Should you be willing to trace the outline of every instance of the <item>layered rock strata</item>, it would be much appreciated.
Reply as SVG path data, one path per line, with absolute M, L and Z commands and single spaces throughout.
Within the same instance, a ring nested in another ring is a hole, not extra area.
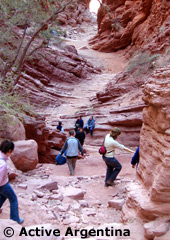
M 134 80 L 134 76 L 127 72 L 122 72 L 114 76 L 113 75 L 106 88 L 96 94 L 96 97 L 91 100 L 92 107 L 90 111 L 85 107 L 81 109 L 80 114 L 86 119 L 89 115 L 93 115 L 96 120 L 96 126 L 94 132 L 94 136 L 93 140 L 88 139 L 88 143 L 95 145 L 100 145 L 102 142 L 105 135 L 114 127 L 119 127 L 123 133 L 119 137 L 119 141 L 127 146 L 137 146 L 139 143 L 139 138 L 141 126 L 143 121 L 142 110 L 145 105 L 142 99 L 142 95 L 143 95 L 141 86 L 144 82 L 144 77 L 136 77 Z
M 15 88 L 18 91 L 23 95 L 28 97 L 29 101 L 35 106 L 39 109 L 48 108 L 50 104 L 54 107 L 59 105 L 64 102 L 64 97 L 66 102 L 68 101 L 70 94 L 74 87 L 77 83 L 83 79 L 86 79 L 89 73 L 96 73 L 100 71 L 99 69 L 95 69 L 91 64 L 78 54 L 74 46 L 62 45 L 59 49 L 56 45 L 52 45 L 46 49 L 39 51 L 33 56 L 31 60 L 27 60 L 24 65 L 22 73 L 18 83 Z
M 170 198 L 170 181 L 169 183 L 170 166 L 169 162 L 170 158 L 170 102 L 170 66 L 156 70 L 146 83 L 143 91 L 144 95 L 143 99 L 147 105 L 143 111 L 143 123 L 140 138 L 140 161 L 137 173 L 137 179 L 130 183 L 127 189 L 128 196 L 124 210 L 124 220 L 130 219 L 136 216 L 146 221 L 154 220 L 159 217 L 170 216 L 170 210 L 169 206 Z
M 130 45 L 136 49 L 140 50 L 141 48 L 146 50 L 155 51 L 153 52 L 165 50 L 168 45 L 169 47 L 170 25 L 170 14 L 169 16 L 170 3 L 169 1 L 153 0 L 137 0 L 133 1 L 125 0 L 118 1 L 112 0 L 103 0 L 102 3 L 103 3 L 98 12 L 98 34 L 94 38 L 90 40 L 90 45 L 91 43 L 93 49 L 101 51 L 109 52 L 114 51 L 125 48 Z

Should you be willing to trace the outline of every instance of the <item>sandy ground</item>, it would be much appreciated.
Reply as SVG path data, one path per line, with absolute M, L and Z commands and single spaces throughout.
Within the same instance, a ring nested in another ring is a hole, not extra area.
M 36 201 L 32 201 L 31 198 L 34 190 L 40 185 L 47 180 L 56 180 L 60 188 L 75 186 L 85 191 L 84 199 L 88 202 L 90 207 L 96 211 L 96 215 L 88 217 L 86 221 L 77 223 L 75 226 L 81 228 L 89 226 L 95 227 L 107 223 L 121 222 L 121 211 L 112 208 L 108 208 L 108 201 L 114 199 L 126 199 L 126 187 L 129 182 L 135 178 L 135 170 L 131 168 L 130 160 L 131 161 L 132 154 L 120 151 L 116 151 L 116 156 L 121 163 L 123 167 L 114 187 L 104 187 L 104 181 L 106 170 L 105 164 L 101 156 L 98 152 L 98 148 L 85 145 L 86 153 L 84 158 L 77 161 L 76 171 L 75 176 L 69 176 L 69 173 L 67 164 L 60 166 L 52 164 L 44 164 L 39 166 L 34 170 L 24 174 L 21 174 L 12 184 L 18 196 L 20 209 L 20 213 L 25 219 L 24 226 L 39 224 L 51 223 L 55 225 L 63 231 L 66 227 L 63 223 L 63 221 L 57 220 L 53 217 L 51 217 L 51 209 L 63 203 L 53 203 L 44 198 L 40 198 Z M 102 53 L 92 50 L 88 45 L 88 40 L 94 33 L 92 27 L 87 34 L 77 37 L 73 40 L 68 40 L 67 43 L 74 45 L 77 49 L 79 53 L 85 57 L 97 66 L 101 68 L 103 72 L 99 75 L 97 75 L 91 80 L 90 84 L 83 82 L 76 86 L 71 95 L 69 106 L 66 104 L 56 109 L 48 109 L 47 124 L 50 126 L 53 121 L 62 116 L 67 112 L 67 115 L 74 115 L 81 107 L 85 105 L 90 107 L 90 103 L 89 98 L 94 96 L 96 92 L 102 90 L 110 79 L 117 73 L 122 70 L 126 66 L 126 62 L 123 56 L 123 52 L 111 53 Z M 3 212 L 0 216 L 3 218 L 9 218 L 9 204 L 7 201 L 3 208 Z M 24 190 L 18 186 L 20 184 L 24 184 L 28 187 Z M 65 212 L 67 218 L 69 213 Z M 96 204 L 98 200 L 101 204 Z

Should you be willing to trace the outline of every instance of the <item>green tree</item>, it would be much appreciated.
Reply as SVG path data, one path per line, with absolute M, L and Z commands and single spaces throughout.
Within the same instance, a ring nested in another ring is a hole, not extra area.
M 56 23 L 58 14 L 64 11 L 69 4 L 74 3 L 73 0 L 52 0 L 10 0 L 0 0 L 0 20 L 1 24 L 0 29 L 0 61 L 1 79 L 3 83 L 8 79 L 12 79 L 12 88 L 18 83 L 24 62 L 27 57 L 30 57 L 38 49 L 47 46 L 50 38 L 49 27 Z M 39 43 L 40 44 L 33 44 L 37 38 Z M 5 85 L 1 83 L 1 89 Z

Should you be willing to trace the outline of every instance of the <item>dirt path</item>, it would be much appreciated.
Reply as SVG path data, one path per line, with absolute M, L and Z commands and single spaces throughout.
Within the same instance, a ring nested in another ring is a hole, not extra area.
M 82 81 L 78 84 L 74 86 L 74 90 L 69 95 L 68 103 L 62 105 L 57 108 L 53 108 L 49 109 L 49 108 L 45 111 L 46 117 L 46 121 L 48 126 L 52 126 L 56 124 L 56 119 L 64 118 L 65 115 L 73 116 L 74 115 L 81 110 L 82 107 L 91 108 L 91 103 L 90 99 L 95 97 L 96 93 L 104 89 L 107 84 L 114 76 L 116 74 L 121 71 L 126 67 L 127 63 L 123 55 L 123 51 L 112 53 L 106 53 L 94 51 L 88 44 L 88 40 L 96 33 L 96 27 L 91 25 L 86 27 L 84 30 L 85 33 L 78 34 L 74 34 L 73 39 L 67 39 L 66 43 L 70 45 L 74 45 L 76 48 L 79 54 L 85 58 L 90 62 L 96 67 L 100 68 L 102 70 L 101 74 L 93 74 L 89 75 L 87 80 Z M 70 125 L 65 127 L 68 128 L 72 126 Z M 73 124 L 72 122 L 69 124 Z
M 125 189 L 128 182 L 132 180 L 135 176 L 135 170 L 131 168 L 130 162 L 132 154 L 125 153 L 120 151 L 116 151 L 116 155 L 123 166 L 122 170 L 117 181 L 117 186 L 108 188 L 104 187 L 104 182 L 106 167 L 104 162 L 98 152 L 98 148 L 85 145 L 84 147 L 87 152 L 84 159 L 77 161 L 76 172 L 74 177 L 69 177 L 68 167 L 67 165 L 59 166 L 48 165 L 48 170 L 50 173 L 50 177 L 54 180 L 63 181 L 68 183 L 67 186 L 72 186 L 73 182 L 77 182 L 76 185 L 86 192 L 85 199 L 96 212 L 95 216 L 89 217 L 76 226 L 85 227 L 90 225 L 95 226 L 106 223 L 121 222 L 121 211 L 116 210 L 108 207 L 108 201 L 112 199 L 126 199 L 126 193 Z M 111 53 L 103 53 L 92 50 L 88 45 L 88 39 L 95 33 L 90 31 L 89 30 L 88 35 L 77 36 L 77 39 L 73 40 L 68 40 L 67 43 L 75 46 L 79 54 L 80 54 L 96 66 L 102 68 L 102 73 L 97 75 L 91 75 L 87 81 L 83 81 L 78 84 L 70 94 L 69 103 L 65 104 L 55 109 L 48 109 L 47 124 L 54 127 L 54 122 L 58 119 L 62 119 L 66 115 L 72 117 L 84 107 L 89 108 L 91 107 L 90 99 L 95 96 L 96 92 L 101 91 L 105 86 L 113 77 L 117 73 L 123 70 L 127 63 L 123 57 L 123 52 Z M 82 180 L 77 181 L 77 177 L 81 177 Z M 64 125 L 68 124 L 66 118 Z M 71 123 L 73 125 L 74 118 Z M 59 227 L 63 228 L 63 224 Z
M 27 173 L 23 173 L 19 176 L 18 181 L 14 182 L 13 185 L 19 199 L 20 209 L 20 213 L 25 219 L 24 226 L 51 223 L 63 232 L 69 226 L 76 229 L 82 229 L 90 226 L 96 228 L 104 224 L 121 223 L 121 211 L 117 209 L 108 207 L 108 202 L 113 199 L 126 201 L 126 186 L 135 176 L 135 170 L 131 168 L 130 162 L 132 155 L 121 151 L 116 151 L 116 156 L 121 163 L 123 168 L 117 179 L 115 187 L 104 187 L 104 183 L 106 167 L 101 155 L 98 152 L 98 147 L 93 147 L 85 144 L 84 146 L 86 153 L 84 158 L 77 161 L 75 176 L 69 176 L 69 173 L 67 164 L 60 166 L 52 164 L 39 164 L 36 169 Z M 90 98 L 94 96 L 96 92 L 102 90 L 114 75 L 123 69 L 126 64 L 121 53 L 117 53 L 109 54 L 96 52 L 90 49 L 87 43 L 87 38 L 80 38 L 73 41 L 71 40 L 67 43 L 75 45 L 79 53 L 95 64 L 103 69 L 102 73 L 97 75 L 89 76 L 89 82 L 82 82 L 75 87 L 71 95 L 69 104 L 65 104 L 55 109 L 48 109 L 48 113 L 47 122 L 49 126 L 55 121 L 66 114 L 72 116 L 84 106 L 91 108 Z M 64 194 L 66 188 L 73 188 L 80 190 L 84 192 L 84 196 L 83 200 L 86 207 L 81 207 L 81 202 L 65 198 L 63 199 L 62 190 Z M 43 184 L 47 183 L 50 181 L 58 183 L 58 189 L 54 192 L 37 190 L 39 195 L 37 198 L 35 189 Z M 9 203 L 5 203 L 1 218 L 8 218 L 9 212 Z

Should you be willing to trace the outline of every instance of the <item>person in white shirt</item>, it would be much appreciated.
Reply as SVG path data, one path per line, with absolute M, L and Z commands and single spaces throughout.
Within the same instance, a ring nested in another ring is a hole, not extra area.
M 18 202 L 17 197 L 10 184 L 9 185 L 8 172 L 7 164 L 6 162 L 12 153 L 14 149 L 14 143 L 8 140 L 5 140 L 1 143 L 0 148 L 0 209 L 5 201 L 8 199 L 10 203 L 10 219 L 19 223 L 20 224 L 24 223 L 24 219 L 19 217 Z
M 115 157 L 115 149 L 117 148 L 128 151 L 128 152 L 133 153 L 135 152 L 128 148 L 116 141 L 117 137 L 121 134 L 121 130 L 119 128 L 115 127 L 110 132 L 110 133 L 105 136 L 104 145 L 106 148 L 106 154 L 103 155 L 103 160 L 105 161 L 107 168 L 106 176 L 105 181 L 105 185 L 106 187 L 114 185 L 114 181 L 121 170 L 122 167 L 120 163 Z

